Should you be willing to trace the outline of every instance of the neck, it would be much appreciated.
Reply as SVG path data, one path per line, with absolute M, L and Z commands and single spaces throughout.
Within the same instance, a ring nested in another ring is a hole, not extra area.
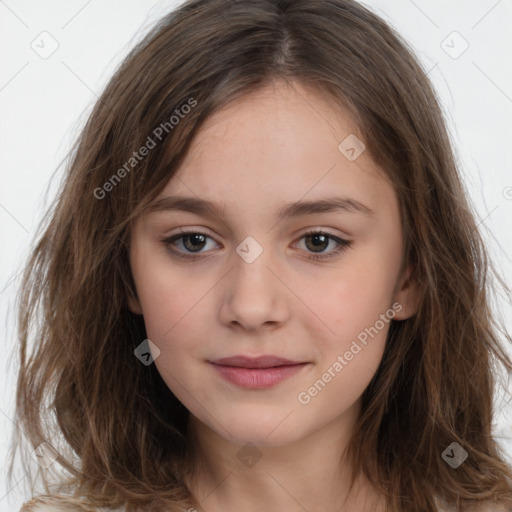
M 260 446 L 226 440 L 191 414 L 187 434 L 193 448 L 194 472 L 187 484 L 198 504 L 206 511 L 210 512 L 240 509 L 249 512 L 265 510 L 269 512 L 285 510 L 289 511 L 320 510 L 331 512 L 349 511 L 354 512 L 379 512 L 383 507 L 383 499 L 363 476 L 358 476 L 353 487 L 349 489 L 351 467 L 345 456 L 348 441 L 361 406 L 358 402 L 342 416 L 316 432 L 283 446 Z

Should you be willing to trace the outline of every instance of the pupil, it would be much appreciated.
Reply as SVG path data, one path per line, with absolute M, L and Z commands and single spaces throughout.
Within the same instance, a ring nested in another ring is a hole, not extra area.
M 320 239 L 320 244 L 328 244 L 328 241 L 326 236 L 321 234 L 313 234 L 315 235 L 310 235 L 310 238 L 315 241 L 312 247 L 319 248 L 319 247 L 320 246 L 315 243 L 318 242 Z M 322 252 L 320 251 L 315 251 L 318 252 Z M 323 247 L 324 249 L 326 248 L 324 247 Z
M 194 234 L 188 235 L 185 239 L 185 245 L 187 249 L 192 251 L 196 250 L 200 250 L 204 244 L 205 240 L 205 236 L 200 234 Z M 308 240 L 313 240 L 313 249 L 325 249 L 325 245 L 329 243 L 326 236 L 321 234 L 314 234 L 308 236 Z M 314 251 L 316 252 L 322 252 L 321 251 Z M 192 243 L 186 243 L 190 241 Z M 199 245 L 200 247 L 196 247 Z
M 185 245 L 188 249 L 193 251 L 194 249 L 199 250 L 203 247 L 201 247 L 197 248 L 197 245 L 205 244 L 204 243 L 205 236 L 200 234 L 191 234 L 193 235 L 188 235 L 185 239 Z M 191 240 L 192 240 L 192 244 L 186 243 Z M 194 247 L 190 247 L 191 244 Z

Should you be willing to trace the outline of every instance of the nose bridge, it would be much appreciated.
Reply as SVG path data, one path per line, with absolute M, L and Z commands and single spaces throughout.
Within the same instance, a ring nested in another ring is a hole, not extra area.
M 224 300 L 223 309 L 224 320 L 230 322 L 236 321 L 248 329 L 256 329 L 260 324 L 270 321 L 275 322 L 283 319 L 285 310 L 283 301 L 284 287 L 269 268 L 275 272 L 275 261 L 270 247 L 265 247 L 253 237 L 249 236 L 236 247 L 232 260 L 234 265 L 228 276 L 228 289 Z
M 233 258 L 235 267 L 232 273 L 233 284 L 238 292 L 244 293 L 249 292 L 248 295 L 252 295 L 255 301 L 262 292 L 268 296 L 273 288 L 270 280 L 275 278 L 268 268 L 273 266 L 272 250 L 267 242 L 267 239 L 263 240 L 262 236 L 258 237 L 260 241 L 251 236 L 247 236 L 235 249 L 235 254 Z

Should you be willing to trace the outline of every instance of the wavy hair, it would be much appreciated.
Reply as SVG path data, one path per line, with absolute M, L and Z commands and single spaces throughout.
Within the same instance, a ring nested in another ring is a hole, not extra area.
M 499 285 L 510 295 L 510 291 L 489 260 L 460 172 L 436 92 L 411 48 L 385 21 L 354 0 L 189 0 L 161 19 L 124 59 L 93 108 L 67 160 L 67 170 L 57 195 L 41 222 L 41 232 L 26 263 L 16 305 L 20 369 L 17 385 L 16 418 L 34 450 L 44 441 L 55 448 L 56 462 L 42 475 L 46 492 L 82 498 L 97 506 L 176 511 L 197 505 L 184 481 L 193 469 L 186 433 L 188 412 L 163 382 L 154 364 L 146 368 L 134 356 L 134 350 L 146 337 L 143 318 L 128 311 L 127 295 L 137 296 L 128 259 L 131 225 L 174 175 L 204 121 L 225 106 L 276 81 L 298 82 L 319 91 L 337 106 L 348 109 L 361 132 L 367 150 L 392 180 L 400 205 L 404 234 L 404 261 L 414 265 L 413 277 L 420 291 L 417 314 L 405 321 L 392 321 L 381 365 L 363 395 L 362 411 L 349 445 L 354 482 L 361 471 L 386 497 L 389 512 L 438 511 L 441 505 L 461 512 L 490 502 L 512 508 L 512 471 L 492 434 L 493 400 L 498 371 L 512 374 L 512 362 L 504 348 L 512 339 L 492 309 L 490 291 Z M 440 455 L 454 441 L 468 451 L 468 459 L 454 471 Z M 134 157 L 151 138 L 155 144 L 142 159 Z M 12 452 L 26 445 L 15 434 Z M 33 481 L 33 470 L 28 455 L 24 464 Z

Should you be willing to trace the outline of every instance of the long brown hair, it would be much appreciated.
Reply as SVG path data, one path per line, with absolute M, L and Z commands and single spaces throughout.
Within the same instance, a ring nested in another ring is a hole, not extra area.
M 127 296 L 136 294 L 128 259 L 131 225 L 175 173 L 204 120 L 229 103 L 276 80 L 305 83 L 351 112 L 370 154 L 392 179 L 400 203 L 404 234 L 404 261 L 412 263 L 420 294 L 417 314 L 402 322 L 392 322 L 382 363 L 363 395 L 362 412 L 349 445 L 354 477 L 362 472 L 387 498 L 389 511 L 437 511 L 439 503 L 464 512 L 472 505 L 493 502 L 512 507 L 512 469 L 507 465 L 491 432 L 497 369 L 512 373 L 512 364 L 499 340 L 512 341 L 490 308 L 490 284 L 507 288 L 488 260 L 459 172 L 435 91 L 410 48 L 383 20 L 353 0 L 190 0 L 162 19 L 130 53 L 102 93 L 69 157 L 67 173 L 56 198 L 41 224 L 42 232 L 27 263 L 17 303 L 21 367 L 18 378 L 16 419 L 35 449 L 44 441 L 55 447 L 58 457 L 51 470 L 62 464 L 68 474 L 42 475 L 47 493 L 72 494 L 98 506 L 179 510 L 195 505 L 184 482 L 193 465 L 186 435 L 188 412 L 163 382 L 155 366 L 140 364 L 133 352 L 146 337 L 143 318 L 128 311 Z M 448 465 L 441 453 L 455 441 L 468 452 L 468 458 L 456 470 Z M 24 446 L 17 437 L 12 446 Z M 25 469 L 32 474 L 29 459 Z

